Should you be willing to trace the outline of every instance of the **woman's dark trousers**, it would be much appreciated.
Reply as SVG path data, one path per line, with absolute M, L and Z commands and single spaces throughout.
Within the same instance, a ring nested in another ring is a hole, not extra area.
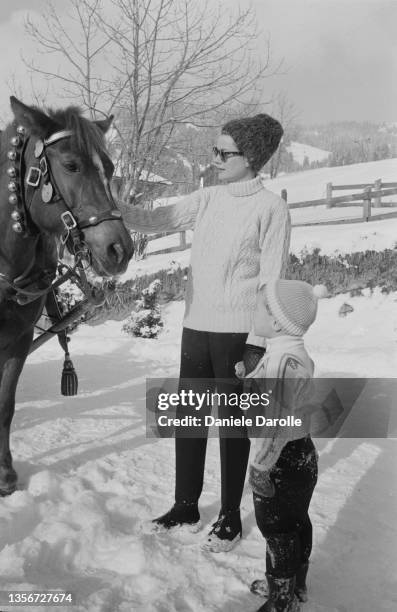
M 247 336 L 247 333 L 220 333 L 200 331 L 184 328 L 182 338 L 180 378 L 180 389 L 192 390 L 199 393 L 211 392 L 224 393 L 241 393 L 243 384 L 235 377 L 235 364 L 242 360 Z M 176 502 L 197 502 L 202 492 L 208 429 L 204 426 L 201 431 L 197 430 L 193 433 L 201 437 L 183 438 L 184 432 L 177 430 L 175 438 L 176 450 L 176 477 L 175 498 Z M 221 512 L 239 508 L 243 491 L 250 446 L 245 427 L 234 427 L 231 433 L 232 437 L 225 437 L 220 431 L 221 493 Z M 219 405 L 218 415 L 221 419 L 232 415 L 241 419 L 242 412 L 238 406 L 227 406 Z M 176 417 L 182 417 L 188 414 L 200 417 L 204 415 L 204 411 L 197 411 L 192 407 L 178 406 Z

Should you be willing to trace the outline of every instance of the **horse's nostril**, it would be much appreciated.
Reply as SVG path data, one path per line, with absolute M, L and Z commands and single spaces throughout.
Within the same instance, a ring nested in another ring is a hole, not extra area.
M 121 264 L 123 260 L 125 255 L 123 247 L 118 243 L 114 243 L 109 247 L 109 251 L 112 256 L 113 256 L 117 263 L 117 264 Z

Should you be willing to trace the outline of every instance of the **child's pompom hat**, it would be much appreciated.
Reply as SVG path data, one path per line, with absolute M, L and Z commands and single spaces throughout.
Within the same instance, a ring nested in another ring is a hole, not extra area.
M 292 335 L 299 336 L 304 335 L 316 318 L 317 310 L 317 303 L 319 298 L 326 297 L 328 292 L 324 285 L 313 286 L 303 281 L 293 280 L 277 279 L 266 284 L 263 290 L 269 307 L 272 313 L 275 318 L 285 331 Z

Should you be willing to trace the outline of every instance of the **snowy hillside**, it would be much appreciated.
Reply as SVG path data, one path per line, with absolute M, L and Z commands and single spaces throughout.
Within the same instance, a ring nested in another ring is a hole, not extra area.
M 146 533 L 145 522 L 167 510 L 172 504 L 174 476 L 173 440 L 150 439 L 145 436 L 145 377 L 177 377 L 183 304 L 175 301 L 164 309 L 165 328 L 158 340 L 131 338 L 121 332 L 121 323 L 112 321 L 96 327 L 83 326 L 72 336 L 71 353 L 80 381 L 79 395 L 71 399 L 60 396 L 61 351 L 55 339 L 28 358 L 18 390 L 12 440 L 15 465 L 20 477 L 20 489 L 10 497 L 0 499 L 0 590 L 36 590 L 61 589 L 73 591 L 77 606 L 55 608 L 80 612 L 254 612 L 263 603 L 248 591 L 249 582 L 265 573 L 265 544 L 255 524 L 250 490 L 246 488 L 242 505 L 244 538 L 232 552 L 215 555 L 201 551 L 200 544 L 219 509 L 219 452 L 217 440 L 209 439 L 204 491 L 200 505 L 205 530 L 197 534 L 154 535 Z M 395 574 L 397 547 L 396 439 L 374 438 L 319 440 L 320 474 L 311 509 L 314 532 L 314 546 L 309 581 L 309 602 L 302 607 L 302 612 L 393 612 L 397 607 Z M 396 294 L 367 293 L 364 297 L 339 296 L 319 302 L 319 316 L 307 336 L 308 349 L 315 362 L 317 375 L 393 377 L 396 371 Z M 327 253 L 392 247 L 397 237 L 397 220 L 339 226 L 292 228 L 292 251 L 319 246 Z M 125 277 L 169 266 L 170 261 L 187 262 L 190 251 L 150 256 L 143 262 L 132 262 Z M 321 183 L 313 173 L 339 169 L 332 168 L 285 177 L 291 191 L 301 200 L 306 176 L 306 194 L 315 194 Z M 337 181 L 392 179 L 386 163 L 381 174 L 362 171 L 360 180 L 341 173 Z M 387 416 L 381 411 L 382 392 L 368 408 L 380 409 L 374 424 L 387 429 Z M 345 300 L 354 307 L 352 312 L 342 319 L 337 312 Z M 15 612 L 27 611 L 25 607 L 6 605 L 2 599 L 0 609 Z M 176 239 L 172 236 L 150 243 L 151 250 Z M 397 436 L 396 418 L 388 429 Z M 32 612 L 44 609 L 30 606 Z
M 292 154 L 294 160 L 302 166 L 306 158 L 309 163 L 326 160 L 331 154 L 331 152 L 308 145 L 297 142 L 292 141 L 290 145 L 286 147 L 287 151 Z
M 293 202 L 306 201 L 324 198 L 326 194 L 326 185 L 329 181 L 336 185 L 340 184 L 373 183 L 375 180 L 380 179 L 385 182 L 397 182 L 397 158 L 343 166 L 322 168 L 284 175 L 272 180 L 267 181 L 266 186 L 271 190 L 279 194 L 284 187 L 288 192 L 288 202 Z M 395 195 L 393 201 L 397 201 Z M 348 191 L 342 193 L 350 193 Z

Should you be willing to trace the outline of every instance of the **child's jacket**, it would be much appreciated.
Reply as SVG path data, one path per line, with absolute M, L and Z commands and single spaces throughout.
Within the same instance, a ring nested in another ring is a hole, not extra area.
M 269 407 L 262 409 L 262 415 L 268 419 L 285 419 L 289 416 L 294 416 L 302 420 L 302 427 L 287 427 L 277 424 L 273 426 L 263 426 L 262 430 L 257 428 L 248 431 L 248 435 L 255 433 L 256 439 L 253 451 L 253 457 L 252 466 L 262 471 L 269 471 L 277 461 L 284 446 L 290 441 L 304 437 L 311 432 L 310 419 L 304 409 L 310 405 L 310 399 L 313 391 L 312 380 L 314 369 L 314 364 L 306 351 L 302 337 L 290 336 L 285 335 L 267 340 L 267 351 L 253 371 L 246 377 L 247 385 L 250 393 L 271 393 Z

